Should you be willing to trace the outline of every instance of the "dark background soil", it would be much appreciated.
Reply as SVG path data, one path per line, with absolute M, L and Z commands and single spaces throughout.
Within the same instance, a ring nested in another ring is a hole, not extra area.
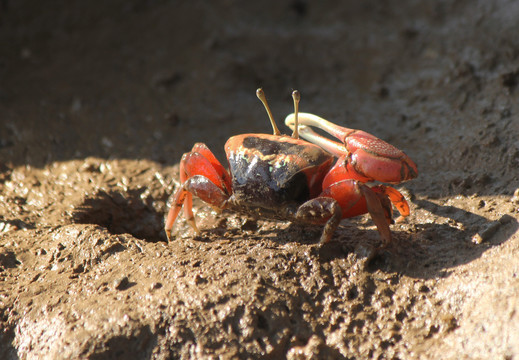
M 303 1 L 278 2 L 118 0 L 97 4 L 85 1 L 1 0 L 0 13 L 0 358 L 224 358 L 451 358 L 519 358 L 519 235 L 518 231 L 519 205 L 519 2 L 509 0 L 445 1 Z M 195 142 L 205 142 L 224 163 L 223 145 L 229 136 L 247 132 L 270 132 L 270 125 L 254 90 L 261 86 L 266 92 L 279 125 L 292 108 L 291 91 L 298 88 L 302 95 L 300 110 L 315 113 L 341 125 L 366 130 L 404 150 L 419 165 L 420 177 L 398 187 L 408 198 L 413 212 L 405 223 L 392 226 L 394 244 L 371 260 L 362 252 L 365 244 L 377 245 L 379 237 L 368 216 L 343 221 L 331 244 L 319 248 L 320 228 L 305 229 L 282 222 L 257 221 L 235 214 L 220 215 L 199 201 L 195 207 L 202 234 L 196 238 L 182 217 L 175 227 L 176 240 L 166 244 L 162 229 L 169 198 L 178 185 L 178 161 Z

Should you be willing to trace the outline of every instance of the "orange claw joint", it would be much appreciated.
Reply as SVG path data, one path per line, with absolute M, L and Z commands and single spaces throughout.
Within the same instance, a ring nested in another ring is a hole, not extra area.
M 397 190 L 391 187 L 383 185 L 378 185 L 371 188 L 375 193 L 383 194 L 388 197 L 391 203 L 399 210 L 400 216 L 394 221 L 398 223 L 403 221 L 406 217 L 410 215 L 410 209 L 408 204 L 404 196 Z
M 418 174 L 417 166 L 405 153 L 392 145 L 364 131 L 351 129 L 338 126 L 316 115 L 308 113 L 298 113 L 298 119 L 300 136 L 324 149 L 339 158 L 344 157 L 346 162 L 345 169 L 350 178 L 366 182 L 375 180 L 388 183 L 398 183 L 416 178 Z M 333 141 L 314 132 L 309 126 L 313 126 L 325 131 L 334 137 L 342 141 L 342 143 Z M 294 128 L 295 118 L 294 114 L 289 114 L 285 120 L 285 124 L 292 129 Z

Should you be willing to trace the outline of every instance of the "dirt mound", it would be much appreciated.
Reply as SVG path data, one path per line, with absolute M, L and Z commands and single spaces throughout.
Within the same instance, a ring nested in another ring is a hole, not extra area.
M 179 2 L 113 1 L 102 6 L 82 1 L 5 1 L 0 1 L 0 44 L 0 78 L 0 358 L 287 358 L 292 359 L 321 358 L 514 358 L 519 356 L 519 264 L 516 259 L 519 248 L 519 101 L 518 32 L 519 3 L 502 0 L 415 2 L 411 1 L 281 2 Z M 385 251 L 372 255 L 380 237 L 368 216 L 343 221 L 330 244 L 319 248 L 320 228 L 247 218 L 233 213 L 218 214 L 202 202 L 194 202 L 201 234 L 195 238 L 182 216 L 174 228 L 176 239 L 167 244 L 162 226 L 172 192 L 178 187 L 178 161 L 197 142 L 205 142 L 224 163 L 223 143 L 232 135 L 251 132 L 268 133 L 271 126 L 253 91 L 262 85 L 278 121 L 292 111 L 291 90 L 301 91 L 300 111 L 316 113 L 340 125 L 367 130 L 403 150 L 419 165 L 419 179 L 397 186 L 410 201 L 412 213 L 405 223 L 392 225 L 393 243 Z

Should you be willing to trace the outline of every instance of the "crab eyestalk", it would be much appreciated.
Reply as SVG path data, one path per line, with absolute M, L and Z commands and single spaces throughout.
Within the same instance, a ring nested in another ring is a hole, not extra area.
M 298 111 L 300 99 L 300 94 L 298 90 L 294 90 L 292 93 L 292 97 L 294 102 L 294 116 L 295 120 L 294 121 L 294 127 L 293 131 L 292 138 L 297 139 L 299 139 L 299 130 L 298 115 L 299 111 Z
M 273 130 L 273 135 L 275 135 L 279 136 L 280 132 L 276 124 L 274 119 L 270 108 L 267 102 L 266 97 L 262 89 L 263 88 L 258 88 L 256 92 L 257 98 L 261 101 L 265 108 L 268 114 Z

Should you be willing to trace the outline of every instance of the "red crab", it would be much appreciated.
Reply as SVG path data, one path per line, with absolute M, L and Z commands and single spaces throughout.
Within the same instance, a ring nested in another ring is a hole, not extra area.
M 216 209 L 227 209 L 260 217 L 320 225 L 324 225 L 320 243 L 328 242 L 342 219 L 359 215 L 369 212 L 380 233 L 384 246 L 392 240 L 388 224 L 393 223 L 391 201 L 403 216 L 409 215 L 409 208 L 405 199 L 397 190 L 383 185 L 369 186 L 363 183 L 374 180 L 396 183 L 414 178 L 417 174 L 416 165 L 398 149 L 367 133 L 339 127 L 313 115 L 302 113 L 304 124 L 318 126 L 345 141 L 346 146 L 319 136 L 306 126 L 298 126 L 299 92 L 293 91 L 295 112 L 287 117 L 286 123 L 293 128 L 292 136 L 281 135 L 276 125 L 262 90 L 258 88 L 257 95 L 267 110 L 273 129 L 273 134 L 244 134 L 231 137 L 224 146 L 229 165 L 229 172 L 224 168 L 205 144 L 196 143 L 191 151 L 183 155 L 180 164 L 180 187 L 176 191 L 165 225 L 166 235 L 170 241 L 172 227 L 183 205 L 186 219 L 198 234 L 192 208 L 192 195 L 196 196 Z M 298 139 L 300 130 L 311 142 Z M 386 176 L 386 169 L 391 175 Z M 339 158 L 336 163 L 334 155 Z

